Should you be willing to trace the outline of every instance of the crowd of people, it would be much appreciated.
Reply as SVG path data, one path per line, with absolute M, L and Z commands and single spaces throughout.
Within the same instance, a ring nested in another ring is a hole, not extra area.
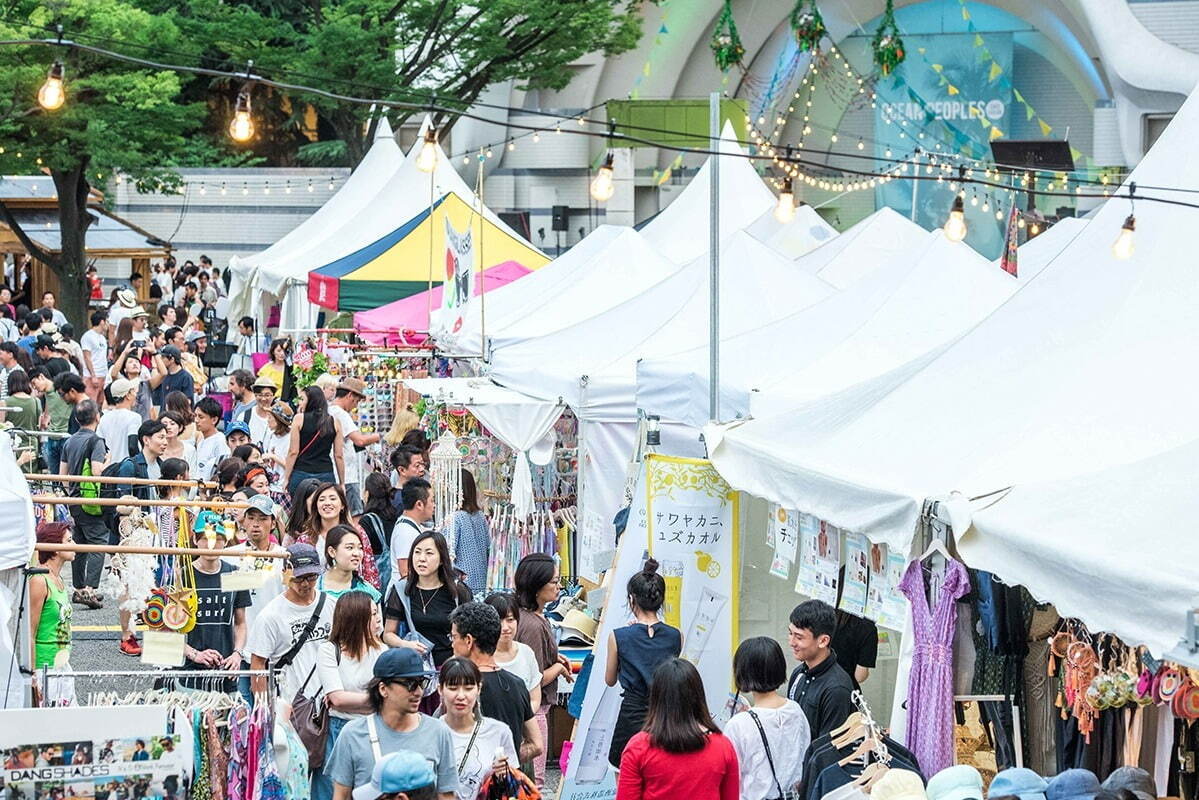
M 140 275 L 112 293 L 109 307 L 95 310 L 80 341 L 48 292 L 31 313 L 12 306 L 12 292 L 0 288 L 0 379 L 6 423 L 19 430 L 23 468 L 48 475 L 116 478 L 115 489 L 80 481 L 61 490 L 84 501 L 127 496 L 164 503 L 151 511 L 161 541 L 210 551 L 192 562 L 198 611 L 184 648 L 186 670 L 273 670 L 274 682 L 260 675 L 220 681 L 219 688 L 255 704 L 274 688 L 293 710 L 323 703 L 328 723 L 309 747 L 311 794 L 316 800 L 477 799 L 498 774 L 542 788 L 550 744 L 548 715 L 573 673 L 546 613 L 562 594 L 556 557 L 538 552 L 521 559 L 510 587 L 487 587 L 490 535 L 472 474 L 462 470 L 462 504 L 434 530 L 435 495 L 427 479 L 429 439 L 409 414 L 385 436 L 359 430 L 354 411 L 366 392 L 361 380 L 325 375 L 298 391 L 288 364 L 290 341 L 260 339 L 254 319 L 239 320 L 235 350 L 215 381 L 206 343 L 224 325 L 217 312 L 226 284 L 202 257 L 200 265 L 170 263 L 154 270 L 151 295 L 161 302 L 153 315 L 137 302 Z M 780 641 L 763 636 L 745 640 L 732 656 L 735 685 L 745 703 L 721 729 L 710 716 L 702 676 L 682 654 L 683 634 L 662 620 L 666 584 L 652 558 L 624 586 L 632 619 L 609 635 L 602 678 L 623 697 L 607 759 L 618 771 L 618 800 L 825 800 L 862 800 L 862 787 L 841 766 L 848 751 L 830 735 L 855 711 L 853 696 L 874 665 L 878 634 L 816 599 L 799 604 L 790 615 L 786 643 L 799 665 L 790 675 Z M 33 667 L 69 665 L 73 605 L 101 610 L 105 554 L 38 550 L 45 573 L 29 578 Z M 1073 770 L 1048 782 L 1026 770 L 1006 770 L 993 780 L 988 797 L 1027 800 L 1149 800 L 1156 795 L 1140 771 L 1121 770 L 1104 785 Z M 970 766 L 925 777 L 911 753 L 896 747 L 890 769 L 869 788 L 878 800 L 984 800 L 982 780 Z M 72 504 L 69 519 L 39 524 L 38 542 L 108 544 L 119 541 L 118 515 L 106 504 Z M 243 566 L 236 548 L 277 557 L 252 557 L 261 579 L 253 589 L 226 590 L 222 577 Z M 172 503 L 197 496 L 244 504 L 227 518 Z M 121 654 L 141 654 L 136 617 L 118 609 Z M 178 482 L 161 486 L 119 483 L 122 478 Z M 254 372 L 252 355 L 265 355 Z

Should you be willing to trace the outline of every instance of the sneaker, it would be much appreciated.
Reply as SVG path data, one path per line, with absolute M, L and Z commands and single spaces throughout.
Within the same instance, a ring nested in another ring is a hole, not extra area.
M 135 634 L 130 636 L 122 640 L 119 646 L 121 652 L 126 655 L 133 656 L 140 656 L 142 652 L 142 648 Z

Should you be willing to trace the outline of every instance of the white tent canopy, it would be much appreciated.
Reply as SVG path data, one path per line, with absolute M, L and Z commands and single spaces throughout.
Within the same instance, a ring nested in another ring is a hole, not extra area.
M 793 219 L 786 223 L 780 223 L 775 217 L 773 208 L 764 212 L 755 221 L 745 228 L 747 233 L 777 251 L 790 258 L 798 258 L 838 238 L 836 230 L 823 219 L 810 205 L 804 204 L 797 208 Z
M 957 490 L 969 498 L 1009 487 L 1065 481 L 1086 473 L 1155 462 L 1156 457 L 1199 437 L 1199 420 L 1189 402 L 1199 385 L 1189 365 L 1199 359 L 1199 337 L 1194 334 L 1194 309 L 1199 306 L 1199 291 L 1190 257 L 1196 212 L 1194 208 L 1143 201 L 1137 204 L 1137 248 L 1130 260 L 1115 260 L 1110 248 L 1131 205 L 1116 193 L 1040 273 L 1032 277 L 1004 305 L 955 342 L 888 375 L 775 416 L 708 432 L 715 464 L 730 483 L 903 549 L 910 542 L 923 500 Z M 1199 184 L 1199 161 L 1189 157 L 1191 133 L 1199 123 L 1199 96 L 1191 96 L 1130 178 L 1142 186 L 1191 186 Z M 1058 519 L 1033 533 L 1047 539 L 1071 537 L 1071 521 Z M 1152 531 L 1175 540 L 1190 520 Z M 1095 547 L 1091 537 L 1075 539 L 1073 553 Z M 1183 200 L 1191 197 L 1155 189 L 1143 193 Z M 978 567 L 1002 572 L 1003 564 L 975 563 Z M 1127 555 L 1123 550 L 1104 554 L 1115 562 Z M 1153 578 L 1129 574 L 1124 580 L 1150 582 Z
M 233 256 L 229 265 L 232 275 L 230 317 L 234 318 L 257 311 L 253 290 L 259 269 L 274 267 L 339 234 L 344 226 L 351 225 L 359 214 L 373 203 L 390 178 L 400 169 L 405 157 L 396 143 L 391 126 L 385 117 L 379 120 L 373 142 L 363 160 L 337 192 L 315 212 L 291 231 L 265 250 L 245 256 Z
M 908 283 L 917 283 L 912 292 L 930 291 L 943 272 L 981 277 L 992 268 L 964 245 L 939 244 L 923 229 L 889 209 L 882 209 L 796 262 L 797 269 L 823 278 L 825 273 L 839 271 L 841 262 L 849 262 L 854 270 L 871 275 L 848 290 L 768 324 L 722 339 L 720 375 L 721 419 L 748 416 L 751 396 L 756 390 L 777 381 L 780 374 L 791 375 L 851 339 Z M 677 352 L 643 360 L 638 364 L 637 403 L 643 411 L 699 427 L 709 419 L 709 348 L 705 342 Z M 1000 298 L 1006 297 L 1005 274 L 981 282 Z M 901 363 L 924 349 L 913 349 L 890 366 Z M 786 345 L 785 355 L 780 355 L 779 345 Z M 960 333 L 960 327 L 945 336 Z
M 556 260 L 522 278 L 485 295 L 480 304 L 482 315 L 470 314 L 458 332 L 439 330 L 439 311 L 435 311 L 433 326 L 439 347 L 452 354 L 477 355 L 482 353 L 483 336 L 510 335 L 537 335 L 564 327 L 580 319 L 599 313 L 636 295 L 680 268 L 662 257 L 645 242 L 641 234 L 629 228 L 603 224 Z
M 719 151 L 730 155 L 723 157 L 711 156 L 686 186 L 671 203 L 641 229 L 646 241 L 665 257 L 679 265 L 687 264 L 709 251 L 710 236 L 711 174 L 714 159 L 719 162 L 719 229 L 722 238 L 749 227 L 774 207 L 776 199 L 737 142 L 731 125 L 726 121 L 718 147 Z
M 709 266 L 706 254 L 627 302 L 546 336 L 492 338 L 491 376 L 500 383 L 535 396 L 565 399 L 582 418 L 626 420 L 635 419 L 635 369 L 638 358 L 675 352 L 709 336 Z M 834 291 L 821 280 L 797 268 L 796 264 L 742 231 L 725 238 L 721 260 L 730 267 L 721 271 L 720 295 L 721 329 L 732 336 L 821 301 Z

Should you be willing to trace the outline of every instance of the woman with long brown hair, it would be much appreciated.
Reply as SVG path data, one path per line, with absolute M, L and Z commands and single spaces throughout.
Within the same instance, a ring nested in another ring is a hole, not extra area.
M 328 595 L 331 600 L 336 600 L 348 592 L 358 591 L 368 594 L 375 603 L 381 599 L 380 592 L 364 580 L 360 573 L 365 558 L 364 551 L 364 537 L 358 529 L 349 525 L 337 525 L 326 534 L 325 545 L 326 570 L 318 579 L 318 589 Z
M 360 591 L 349 591 L 340 596 L 334 610 L 332 625 L 328 640 L 321 643 L 318 649 L 315 670 L 329 709 L 328 730 L 324 763 L 329 763 L 334 745 L 341 730 L 347 722 L 371 713 L 372 707 L 366 688 L 372 677 L 375 661 L 387 648 L 380 639 L 382 620 L 378 607 L 370 595 Z M 331 800 L 333 792 L 331 780 L 318 771 L 313 780 L 312 793 L 313 800 Z
M 465 468 L 461 468 L 461 478 L 462 500 L 460 508 L 450 519 L 449 538 L 454 544 L 452 549 L 456 557 L 456 566 L 465 573 L 465 581 L 475 595 L 480 596 L 487 590 L 487 571 L 491 538 L 487 519 L 480 506 L 474 475 Z
M 739 770 L 737 756 L 732 744 L 719 730 L 709 712 L 702 679 L 694 666 L 682 658 L 673 658 L 660 664 L 654 671 L 650 687 L 648 710 L 643 729 L 629 740 L 621 759 L 616 798 L 620 800 L 666 800 L 670 798 L 686 798 L 690 800 L 737 800 L 739 796 Z
M 302 539 L 316 548 L 323 556 L 326 552 L 327 538 L 336 526 L 347 526 L 359 535 L 362 552 L 362 561 L 358 568 L 359 573 L 366 583 L 378 589 L 378 571 L 368 539 L 359 533 L 359 528 L 352 521 L 344 491 L 340 485 L 332 482 L 321 483 L 311 495 L 309 501 L 310 507 Z

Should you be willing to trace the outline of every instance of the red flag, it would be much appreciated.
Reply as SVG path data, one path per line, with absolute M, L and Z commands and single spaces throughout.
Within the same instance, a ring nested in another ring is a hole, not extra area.
M 1019 211 L 1017 205 L 1013 202 L 1008 218 L 1003 252 L 1001 256 L 1000 265 L 1003 270 L 1015 277 L 1017 276 L 1018 246 L 1018 231 Z

